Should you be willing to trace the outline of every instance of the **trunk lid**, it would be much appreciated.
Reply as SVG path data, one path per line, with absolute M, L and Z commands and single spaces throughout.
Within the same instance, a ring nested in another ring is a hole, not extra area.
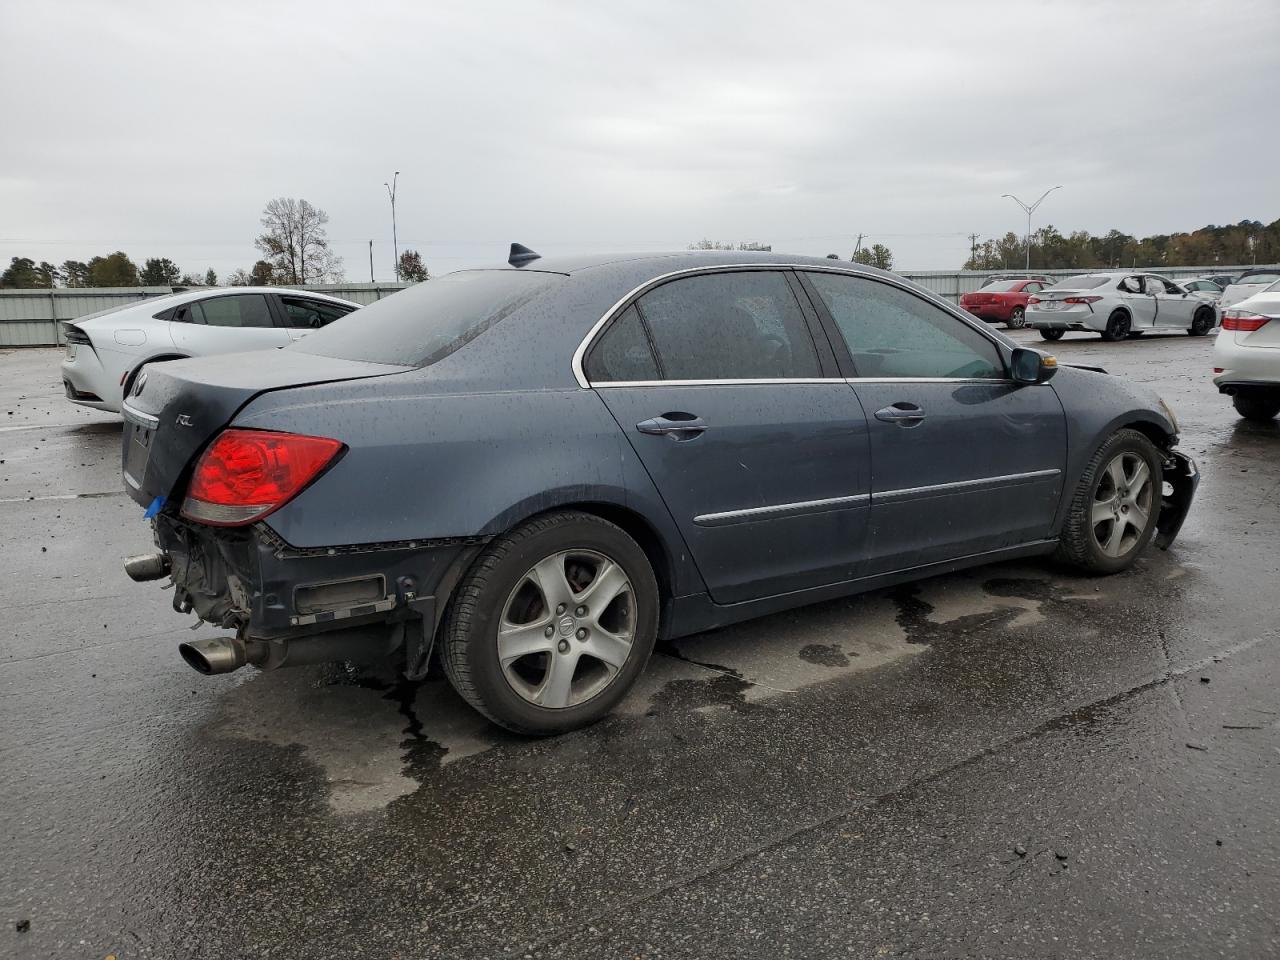
M 286 350 L 269 350 L 148 364 L 121 408 L 126 422 L 122 440 L 122 472 L 125 489 L 136 502 L 151 509 L 159 498 L 170 498 L 196 455 L 228 424 L 243 406 L 263 392 L 405 372 L 407 367 L 332 358 Z

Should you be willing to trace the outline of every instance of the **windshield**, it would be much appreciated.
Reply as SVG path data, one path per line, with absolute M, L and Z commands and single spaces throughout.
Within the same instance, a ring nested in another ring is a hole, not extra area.
M 563 279 L 559 274 L 505 270 L 459 272 L 423 282 L 344 317 L 311 334 L 287 348 L 329 357 L 417 367 L 427 366 L 446 357 L 529 302 Z
M 1102 286 L 1107 283 L 1110 278 L 1105 275 L 1080 275 L 1066 278 L 1049 289 L 1092 289 Z
M 1236 282 L 1240 284 L 1268 284 L 1280 280 L 1280 272 L 1274 271 L 1257 271 L 1245 273 Z

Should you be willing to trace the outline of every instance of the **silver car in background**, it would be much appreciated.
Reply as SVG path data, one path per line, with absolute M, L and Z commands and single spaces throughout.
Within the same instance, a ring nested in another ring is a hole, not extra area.
M 66 352 L 60 368 L 66 397 L 76 404 L 119 413 L 123 400 L 145 363 L 285 346 L 314 329 L 318 329 L 358 308 L 357 304 L 322 294 L 279 288 L 236 287 L 202 289 L 142 300 L 63 323 Z
M 1193 336 L 1204 336 L 1217 325 L 1218 313 L 1212 302 L 1167 279 L 1155 275 L 1132 272 L 1097 272 L 1070 277 L 1030 298 L 1026 310 L 1026 327 L 1038 329 L 1045 340 L 1058 340 L 1069 330 L 1100 333 L 1104 340 L 1113 341 L 1136 337 L 1148 332 L 1184 331 Z

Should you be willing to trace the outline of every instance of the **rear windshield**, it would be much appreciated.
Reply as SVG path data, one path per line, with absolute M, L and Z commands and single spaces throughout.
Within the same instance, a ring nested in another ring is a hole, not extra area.
M 1258 271 L 1254 272 L 1247 272 L 1240 277 L 1236 282 L 1240 284 L 1261 284 L 1272 283 L 1280 279 L 1280 272 L 1272 271 Z
M 1104 285 L 1109 281 L 1110 277 L 1103 275 L 1080 275 L 1066 278 L 1055 284 L 1051 289 L 1093 289 Z
M 1019 286 L 1028 281 L 1016 280 L 1010 281 L 996 281 L 988 284 L 981 288 L 984 292 L 1007 292 L 1012 291 Z
M 425 281 L 337 320 L 286 348 L 323 356 L 398 365 L 422 367 L 440 361 L 564 279 L 558 274 L 504 270 L 464 271 Z

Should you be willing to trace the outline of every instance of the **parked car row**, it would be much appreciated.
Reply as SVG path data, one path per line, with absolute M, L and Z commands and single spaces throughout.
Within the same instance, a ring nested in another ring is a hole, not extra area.
M 236 288 L 190 291 L 119 306 L 62 324 L 66 348 L 61 370 L 66 397 L 79 405 L 117 412 L 145 363 L 283 346 L 358 309 L 356 304 L 323 294 L 277 288 Z

